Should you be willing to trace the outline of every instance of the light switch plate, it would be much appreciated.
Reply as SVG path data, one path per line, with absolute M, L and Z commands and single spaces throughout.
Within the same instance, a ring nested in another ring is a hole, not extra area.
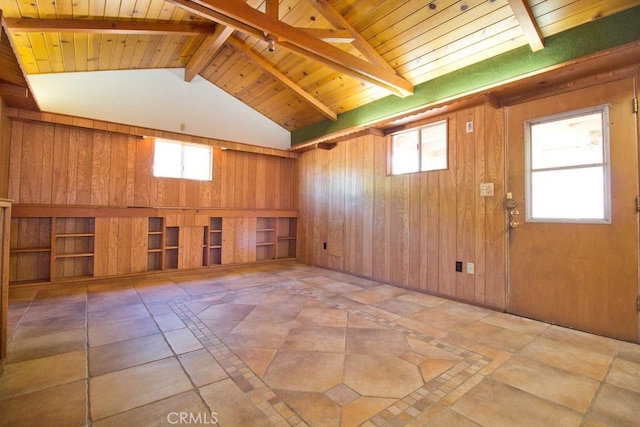
M 466 270 L 467 274 L 474 274 L 475 272 L 475 268 L 474 263 L 472 263 L 468 262 L 467 264 L 466 262 Z
M 481 183 L 480 186 L 480 196 L 483 197 L 487 197 L 494 196 L 494 183 Z

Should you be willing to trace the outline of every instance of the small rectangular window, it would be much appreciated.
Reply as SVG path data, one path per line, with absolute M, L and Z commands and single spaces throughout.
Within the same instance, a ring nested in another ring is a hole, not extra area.
M 448 140 L 447 121 L 443 120 L 417 128 L 391 135 L 391 174 L 396 175 L 421 171 L 430 171 L 447 169 L 447 142 Z
M 189 143 L 158 138 L 156 138 L 154 145 L 154 157 L 153 174 L 157 177 L 182 178 L 187 179 L 209 181 L 212 179 L 212 147 L 207 145 Z
M 608 128 L 608 106 L 602 106 L 529 121 L 525 123 L 526 163 L 526 203 L 527 221 L 541 222 L 610 223 L 610 195 L 608 152 L 609 147 Z

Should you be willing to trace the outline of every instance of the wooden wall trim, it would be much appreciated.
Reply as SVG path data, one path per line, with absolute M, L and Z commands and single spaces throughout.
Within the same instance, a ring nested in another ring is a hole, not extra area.
M 39 122 L 49 123 L 110 132 L 124 134 L 130 136 L 145 137 L 143 136 L 173 139 L 186 142 L 205 144 L 231 150 L 257 154 L 287 158 L 298 158 L 298 153 L 266 147 L 255 146 L 250 144 L 234 142 L 165 131 L 133 126 L 111 122 L 77 117 L 53 113 L 32 111 L 14 108 L 7 108 L 8 117 L 13 120 Z
M 67 205 L 48 205 L 14 204 L 12 210 L 12 216 L 18 218 L 76 217 L 114 218 L 127 217 L 164 217 L 168 215 L 201 215 L 215 217 L 253 218 L 262 217 L 298 217 L 298 210 L 253 209 L 183 208 L 124 207 L 96 206 L 91 207 Z

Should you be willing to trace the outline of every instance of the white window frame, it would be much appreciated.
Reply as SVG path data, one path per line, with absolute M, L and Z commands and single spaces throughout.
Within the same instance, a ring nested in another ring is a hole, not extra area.
M 213 147 L 209 145 L 179 141 L 163 138 L 154 138 L 154 152 L 153 177 L 164 178 L 184 179 L 200 181 L 212 181 L 213 173 Z M 163 143 L 178 145 L 181 147 L 181 154 L 179 159 L 180 163 L 180 176 L 170 175 L 161 175 L 156 166 L 157 159 L 156 156 L 156 147 L 158 142 Z M 197 147 L 203 149 L 207 149 L 209 153 L 208 178 L 194 178 L 186 175 L 188 165 L 185 164 L 185 147 Z
M 587 108 L 565 112 L 529 120 L 524 122 L 525 133 L 525 221 L 535 223 L 564 223 L 587 224 L 611 224 L 611 182 L 610 149 L 609 104 L 604 104 Z M 533 217 L 532 210 L 532 199 L 533 195 L 532 180 L 532 172 L 549 171 L 574 170 L 584 168 L 592 168 L 600 165 L 603 169 L 603 189 L 604 207 L 603 218 L 541 218 Z M 601 113 L 602 126 L 603 158 L 602 163 L 585 164 L 537 169 L 533 171 L 532 164 L 532 141 L 531 128 L 535 125 L 592 114 Z
M 449 167 L 449 124 L 447 118 L 433 122 L 417 127 L 390 134 L 389 139 L 389 154 L 388 158 L 389 162 L 388 170 L 388 174 L 392 176 L 396 176 L 414 173 L 447 170 Z M 430 127 L 434 127 L 441 124 L 445 124 L 445 146 L 444 167 L 438 168 L 425 169 L 423 162 L 423 147 L 422 134 L 423 130 Z M 417 133 L 416 150 L 417 162 L 418 166 L 417 170 L 395 173 L 393 169 L 394 141 L 394 137 L 403 135 L 412 132 Z

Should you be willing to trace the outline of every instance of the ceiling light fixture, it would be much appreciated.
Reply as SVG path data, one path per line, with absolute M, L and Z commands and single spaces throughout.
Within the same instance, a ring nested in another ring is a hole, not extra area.
M 267 36 L 266 40 L 268 44 L 268 48 L 269 52 L 274 52 L 275 50 L 275 46 L 276 40 L 272 37 L 271 36 Z

